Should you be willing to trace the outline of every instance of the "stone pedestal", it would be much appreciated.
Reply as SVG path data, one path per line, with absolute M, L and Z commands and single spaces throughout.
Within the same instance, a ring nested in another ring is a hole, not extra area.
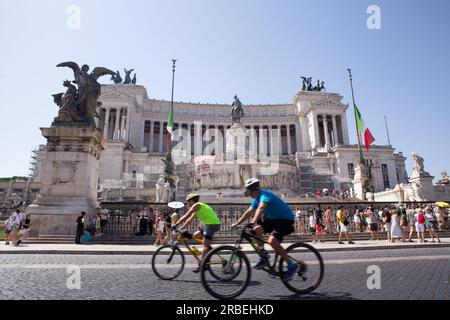
M 231 126 L 231 128 L 226 130 L 226 157 L 227 161 L 232 161 L 237 160 L 239 164 L 239 161 L 245 164 L 246 152 L 246 133 L 247 129 L 240 123 L 236 123 Z
M 433 177 L 427 172 L 417 172 L 417 170 L 413 170 L 413 172 L 409 181 L 411 184 L 414 191 L 414 197 L 416 201 L 432 201 L 436 200 L 435 195 L 433 183 Z
M 357 164 L 355 168 L 355 173 L 354 178 L 352 181 L 355 197 L 362 200 L 367 200 L 367 196 L 366 193 L 370 187 L 370 183 L 369 178 L 367 174 L 367 169 L 364 163 L 358 155 L 358 159 Z
M 99 159 L 105 143 L 102 136 L 97 130 L 90 128 L 52 127 L 41 129 L 43 135 L 47 140 L 47 142 L 41 176 L 41 189 L 40 194 L 33 203 L 27 209 L 27 213 L 32 213 L 32 236 L 55 236 L 75 234 L 76 226 L 75 222 L 81 211 L 85 211 L 87 215 L 85 219 L 86 223 L 94 216 L 95 209 L 98 205 L 97 197 L 99 174 Z

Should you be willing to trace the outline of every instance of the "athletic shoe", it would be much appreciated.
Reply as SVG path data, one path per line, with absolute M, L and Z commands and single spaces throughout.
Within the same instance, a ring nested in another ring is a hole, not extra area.
M 261 252 L 262 257 L 261 255 L 260 260 L 252 267 L 258 270 L 262 269 L 264 267 L 269 264 L 269 257 L 270 257 L 268 252 L 264 250 L 264 251 Z
M 283 280 L 288 281 L 290 281 L 293 277 L 298 268 L 298 266 L 296 263 L 289 261 L 287 266 L 288 270 L 287 271 L 283 273 Z

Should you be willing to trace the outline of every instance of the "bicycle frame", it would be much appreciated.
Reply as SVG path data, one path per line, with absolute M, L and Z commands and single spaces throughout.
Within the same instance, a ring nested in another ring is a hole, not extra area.
M 188 243 L 183 235 L 179 234 L 178 235 L 176 242 L 175 241 L 174 245 L 177 245 L 177 242 L 182 244 L 191 254 L 197 261 L 199 263 L 201 262 L 201 258 L 194 252 L 192 248 Z M 203 244 L 203 240 L 192 238 L 194 240 L 200 244 Z
M 263 258 L 261 251 L 258 246 L 256 242 L 254 240 L 263 242 L 265 244 L 269 244 L 268 242 L 246 231 L 247 228 L 243 228 L 241 235 L 239 239 L 235 241 L 235 245 L 236 249 L 240 249 L 241 244 L 244 239 L 250 244 L 259 257 Z M 263 267 L 265 268 L 260 269 L 270 274 L 271 276 L 278 277 L 280 276 L 280 273 L 277 271 L 276 266 L 279 261 L 279 256 L 276 252 L 275 254 L 275 258 L 273 264 L 269 264 L 268 267 Z

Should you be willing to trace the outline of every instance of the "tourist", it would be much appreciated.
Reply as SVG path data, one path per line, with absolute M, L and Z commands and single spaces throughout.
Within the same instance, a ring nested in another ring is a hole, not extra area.
M 333 228 L 331 217 L 332 215 L 331 208 L 332 207 L 328 206 L 325 212 L 325 225 L 326 223 L 325 229 L 328 231 L 326 232 L 330 234 L 334 233 Z
M 345 233 L 348 244 L 354 244 L 354 242 L 350 240 L 349 232 L 347 226 L 348 228 L 349 223 L 347 219 L 347 215 L 346 214 L 343 206 L 339 206 L 336 216 L 336 221 L 339 226 L 339 236 L 338 243 L 341 244 L 345 244 L 341 241 L 342 237 L 342 233 Z
M 432 239 L 432 242 L 435 242 L 435 237 L 440 244 L 441 241 L 438 236 L 436 231 L 438 227 L 438 223 L 436 215 L 428 205 L 425 209 L 425 218 L 426 216 L 428 230 Z
M 317 206 L 314 212 L 314 216 L 316 220 L 316 233 L 317 241 L 319 242 L 323 242 L 325 241 L 324 236 L 324 229 L 325 227 L 323 223 L 323 212 L 320 205 L 317 205 Z M 321 241 L 319 238 L 320 235 Z
M 138 219 L 139 219 L 138 212 L 137 214 L 136 210 L 132 209 L 130 214 L 131 230 L 131 234 L 133 235 L 137 235 Z
M 359 208 L 356 205 L 355 209 L 354 220 L 355 227 L 355 231 L 359 233 L 360 231 L 361 233 L 361 220 Z
M 17 242 L 18 246 L 19 245 L 26 239 L 31 227 L 31 214 L 27 213 L 29 214 L 26 214 L 25 218 L 19 231 L 19 238 Z
M 168 243 L 171 239 L 172 235 L 171 231 L 172 225 L 171 215 L 168 213 L 166 213 L 165 216 L 165 224 L 164 239 L 164 243 Z
M 372 207 L 369 206 L 366 210 L 365 215 L 367 217 L 368 225 L 369 223 L 369 228 L 371 235 L 371 239 L 372 241 L 379 240 L 378 229 L 378 216 L 375 212 Z
M 383 225 L 384 230 L 386 231 L 387 237 L 387 242 L 391 242 L 391 214 L 388 208 L 385 208 L 382 213 Z
M 413 234 L 415 231 L 415 220 L 416 210 L 413 205 L 410 205 L 408 208 L 406 213 L 408 221 L 409 229 L 409 233 L 408 242 L 413 242 L 412 238 Z
M 101 210 L 101 234 L 99 235 L 104 236 L 106 233 L 106 231 L 108 223 L 108 215 L 106 210 Z M 100 208 L 97 209 L 100 210 Z
M 301 212 L 300 208 L 296 208 L 295 217 L 296 217 L 297 225 L 297 230 L 298 234 L 303 234 L 304 232 L 304 224 L 303 220 L 302 211 Z
M 434 209 L 436 216 L 438 224 L 438 228 L 441 232 L 442 231 L 447 229 L 445 217 L 446 217 L 445 213 L 445 209 L 439 206 L 436 206 Z
M 397 209 L 396 208 L 392 208 L 390 213 L 391 221 L 390 236 L 391 242 L 395 242 L 396 238 L 397 240 L 401 239 L 404 240 L 402 230 L 400 224 L 400 215 Z
M 425 216 L 423 210 L 420 208 L 417 212 L 414 217 L 415 219 L 415 228 L 417 233 L 418 239 L 418 243 L 424 243 L 425 241 L 424 232 L 425 234 Z
M 404 207 L 402 211 L 401 209 L 400 218 L 400 226 L 402 230 L 402 242 L 406 242 L 407 236 L 408 238 L 409 228 L 409 224 L 407 214 L 407 212 L 405 208 Z
M 161 245 L 163 244 L 164 236 L 165 224 L 164 213 L 162 212 L 160 212 L 158 217 L 156 221 L 155 220 L 155 225 L 156 239 L 154 245 L 157 246 Z
M 145 236 L 147 235 L 148 223 L 147 217 L 145 213 L 141 213 L 140 215 L 139 224 L 139 235 L 141 236 Z
M 9 217 L 5 222 L 5 245 L 9 245 L 10 234 L 12 230 L 12 221 Z
M 100 208 L 96 208 L 95 220 L 95 236 L 101 236 L 101 217 Z
M 202 260 L 211 249 L 211 246 L 215 233 L 219 231 L 221 226 L 221 222 L 215 211 L 207 204 L 200 201 L 200 195 L 196 194 L 190 194 L 185 198 L 189 206 L 189 210 L 181 217 L 173 227 L 175 228 L 180 224 L 182 229 L 184 229 L 191 224 L 196 217 L 199 219 L 202 224 L 192 236 L 192 238 L 202 242 L 203 246 L 202 255 Z M 200 270 L 200 265 L 192 272 L 198 273 Z
M 85 226 L 84 223 L 86 212 L 82 211 L 80 216 L 78 217 L 76 221 L 77 225 L 75 243 L 77 244 L 81 244 L 81 237 L 82 237 Z
M 318 241 L 316 231 L 317 233 L 316 226 L 316 221 L 317 221 L 312 213 L 308 215 L 309 223 L 310 233 L 312 237 L 313 243 L 317 243 Z
M 11 231 L 8 236 L 7 240 L 12 242 L 13 244 L 17 246 L 18 244 L 18 234 L 22 224 L 22 216 L 21 211 L 19 207 L 17 207 L 9 219 L 11 219 Z
M 149 229 L 149 234 L 151 237 L 154 232 L 154 226 L 156 221 L 156 217 L 155 212 L 153 209 L 154 208 L 149 207 L 149 217 L 148 221 Z

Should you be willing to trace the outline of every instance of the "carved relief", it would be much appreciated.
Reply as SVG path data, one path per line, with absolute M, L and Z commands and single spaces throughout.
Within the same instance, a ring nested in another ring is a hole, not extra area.
M 53 179 L 53 184 L 64 184 L 72 182 L 74 182 L 73 179 L 78 168 L 78 161 L 54 161 L 52 166 L 56 169 L 55 171 L 55 175 Z

